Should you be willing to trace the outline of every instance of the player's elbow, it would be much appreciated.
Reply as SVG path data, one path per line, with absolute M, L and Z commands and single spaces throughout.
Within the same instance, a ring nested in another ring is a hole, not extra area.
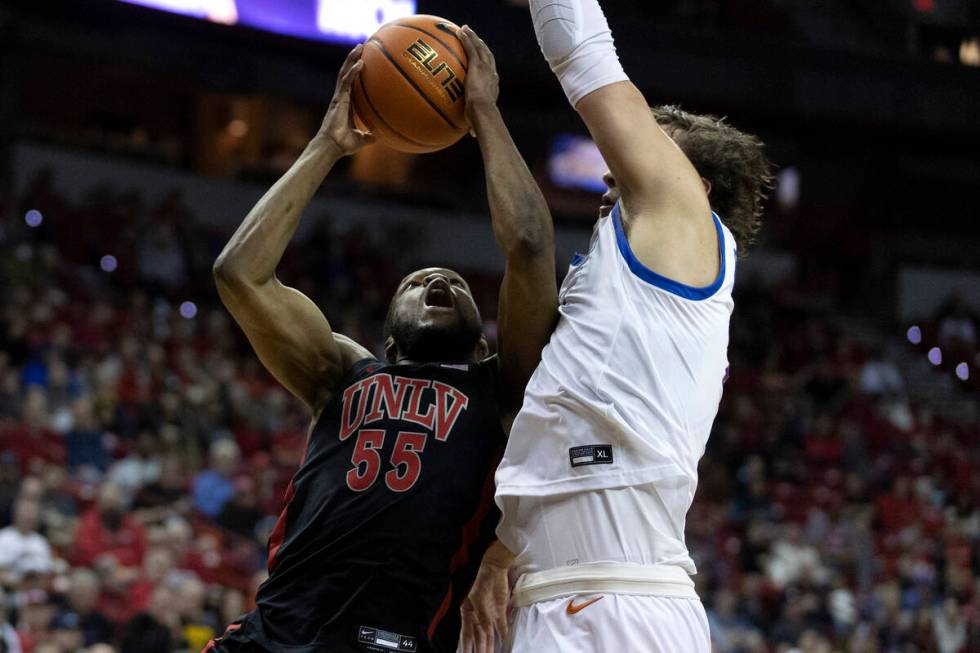
M 226 255 L 223 252 L 214 262 L 212 268 L 212 275 L 216 283 L 226 285 L 233 280 L 235 275 L 233 271 L 233 265 L 227 259 Z
M 553 255 L 554 245 L 554 238 L 553 227 L 533 223 L 527 224 L 516 230 L 507 241 L 505 248 L 505 253 L 508 258 L 523 257 L 535 257 L 547 255 Z
M 215 281 L 216 285 L 222 288 L 231 289 L 245 285 L 247 282 L 247 276 L 241 265 L 232 258 L 228 256 L 226 252 L 223 252 L 215 261 L 212 267 L 212 274 Z

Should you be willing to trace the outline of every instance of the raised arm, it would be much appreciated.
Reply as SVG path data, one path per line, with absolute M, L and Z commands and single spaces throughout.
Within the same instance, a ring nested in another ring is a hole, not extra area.
M 507 261 L 499 296 L 498 323 L 498 351 L 504 388 L 511 406 L 505 407 L 515 412 L 520 407 L 526 385 L 538 362 L 557 321 L 557 294 L 554 247 L 554 228 L 547 204 L 527 166 L 516 147 L 497 108 L 498 80 L 493 55 L 484 42 L 468 27 L 462 27 L 459 37 L 470 58 L 466 81 L 467 115 L 479 142 L 484 163 L 488 197 L 495 238 Z
M 532 18 L 541 49 L 571 102 L 588 127 L 609 168 L 628 220 L 629 241 L 641 262 L 661 273 L 683 283 L 704 285 L 713 279 L 718 267 L 717 241 L 705 186 L 699 174 L 679 147 L 659 126 L 641 92 L 628 79 L 619 62 L 608 23 L 597 0 L 530 0 Z
M 350 86 L 360 67 L 360 45 L 348 57 L 340 72 L 335 93 L 320 130 L 291 168 L 256 204 L 236 231 L 214 264 L 214 274 L 220 297 L 248 338 L 265 367 L 291 392 L 303 401 L 316 414 L 351 364 L 370 355 L 367 351 L 349 339 L 333 333 L 324 315 L 310 299 L 298 291 L 282 284 L 275 275 L 276 268 L 299 223 L 303 211 L 329 171 L 341 157 L 353 153 L 372 138 L 354 128 L 350 105 Z

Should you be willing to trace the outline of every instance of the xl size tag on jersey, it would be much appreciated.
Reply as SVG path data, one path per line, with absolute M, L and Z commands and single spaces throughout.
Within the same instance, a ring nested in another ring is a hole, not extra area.
M 600 464 L 613 464 L 613 453 L 611 445 L 586 445 L 584 446 L 573 447 L 569 449 L 569 456 L 572 467 Z
M 417 650 L 416 637 L 407 636 L 375 628 L 361 626 L 358 631 L 358 642 L 368 650 L 382 652 L 395 651 L 413 653 Z

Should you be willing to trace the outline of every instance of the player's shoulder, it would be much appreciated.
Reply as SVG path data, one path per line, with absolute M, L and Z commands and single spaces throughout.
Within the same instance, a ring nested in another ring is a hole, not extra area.
M 384 370 L 389 364 L 374 357 L 374 356 L 358 359 L 350 365 L 340 385 L 341 390 L 360 380 Z

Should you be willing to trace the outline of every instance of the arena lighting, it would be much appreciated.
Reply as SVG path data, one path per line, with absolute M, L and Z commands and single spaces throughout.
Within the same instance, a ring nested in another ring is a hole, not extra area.
M 970 373 L 968 364 L 965 362 L 961 362 L 956 366 L 955 371 L 956 375 L 960 380 L 965 381 L 969 380 Z
M 552 141 L 548 165 L 549 176 L 554 184 L 561 187 L 578 189 L 603 194 L 607 189 L 602 177 L 607 167 L 598 148 L 590 138 L 569 134 L 563 134 L 555 137 Z
M 777 172 L 777 182 L 775 194 L 776 200 L 783 209 L 787 210 L 791 210 L 796 208 L 799 202 L 800 194 L 801 178 L 799 169 L 794 166 L 788 166 Z
M 961 44 L 959 52 L 959 57 L 960 61 L 963 65 L 974 66 L 980 66 L 980 38 L 975 38 L 964 40 Z
M 234 119 L 228 124 L 227 129 L 228 133 L 233 137 L 240 138 L 244 136 L 248 133 L 249 127 L 248 123 L 246 121 L 239 119 Z
M 921 343 L 922 337 L 920 326 L 914 325 L 907 330 L 907 338 L 909 342 L 916 345 Z
M 195 303 L 190 301 L 185 301 L 180 304 L 179 312 L 182 317 L 186 319 L 191 319 L 195 317 L 197 313 L 197 307 Z
M 930 363 L 935 366 L 939 366 L 942 362 L 942 353 L 940 347 L 932 347 L 928 352 L 927 356 Z
M 100 260 L 100 268 L 105 272 L 110 273 L 116 270 L 118 264 L 117 259 L 113 256 L 108 254 L 103 256 Z
M 374 32 L 384 23 L 416 14 L 416 0 L 119 0 L 119 1 L 227 25 L 241 25 L 295 37 L 345 43 L 359 42 Z
M 43 221 L 43 217 L 40 211 L 33 209 L 27 211 L 25 215 L 25 222 L 30 228 L 35 228 L 41 225 Z

